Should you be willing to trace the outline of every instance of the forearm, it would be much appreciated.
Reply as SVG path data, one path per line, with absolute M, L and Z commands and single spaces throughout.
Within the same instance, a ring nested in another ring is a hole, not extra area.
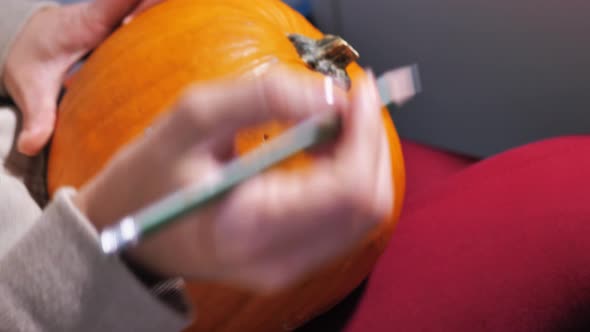
M 122 261 L 115 257 L 107 257 L 101 254 L 96 231 L 76 209 L 71 200 L 74 190 L 64 188 L 46 209 L 38 220 L 29 226 L 19 240 L 0 255 L 0 325 L 15 331 L 176 331 L 182 329 L 188 321 L 185 313 L 167 304 L 148 290 L 132 273 Z
M 0 0 L 0 78 L 0 97 L 5 97 L 7 94 L 4 85 L 3 72 L 4 74 L 4 65 L 9 48 L 15 38 L 32 14 L 41 8 L 48 6 L 56 5 L 56 3 L 51 1 L 21 0 Z

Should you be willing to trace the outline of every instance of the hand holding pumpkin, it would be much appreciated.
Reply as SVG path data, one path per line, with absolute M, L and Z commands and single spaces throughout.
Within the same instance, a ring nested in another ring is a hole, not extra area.
M 66 72 L 81 58 L 105 39 L 117 25 L 129 15 L 133 15 L 162 0 L 94 0 L 89 2 L 60 7 L 49 7 L 34 14 L 14 42 L 6 59 L 4 80 L 7 90 L 21 110 L 24 119 L 23 128 L 18 140 L 19 151 L 28 155 L 37 154 L 49 140 L 54 128 L 57 100 Z
M 285 286 L 325 261 L 349 249 L 391 211 L 392 193 L 389 149 L 381 120 L 380 106 L 373 81 L 368 79 L 357 86 L 350 101 L 345 94 L 336 93 L 333 104 L 327 103 L 323 81 L 310 74 L 278 70 L 251 80 L 224 80 L 201 85 L 191 89 L 171 111 L 157 121 L 148 134 L 134 141 L 115 156 L 102 172 L 81 189 L 77 201 L 80 208 L 99 229 L 171 191 L 215 173 L 232 148 L 234 134 L 238 129 L 272 119 L 297 120 L 311 113 L 335 109 L 344 115 L 344 131 L 340 139 L 330 151 L 323 151 L 308 170 L 295 172 L 276 170 L 268 172 L 248 181 L 208 208 L 190 215 L 187 219 L 153 236 L 129 253 L 131 259 L 160 275 L 223 281 L 263 291 Z

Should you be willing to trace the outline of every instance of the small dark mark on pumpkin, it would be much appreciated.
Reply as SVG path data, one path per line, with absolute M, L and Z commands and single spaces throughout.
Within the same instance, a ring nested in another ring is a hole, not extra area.
M 268 134 L 264 134 L 263 136 L 263 140 L 266 141 L 270 138 Z

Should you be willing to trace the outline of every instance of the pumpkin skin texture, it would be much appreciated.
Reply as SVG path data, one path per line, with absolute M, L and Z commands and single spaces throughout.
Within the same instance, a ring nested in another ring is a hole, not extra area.
M 219 78 L 229 75 L 254 75 L 264 71 L 269 64 L 277 62 L 298 70 L 314 72 L 304 63 L 286 34 L 297 33 L 317 40 L 325 36 L 297 12 L 278 0 L 168 0 L 142 14 L 113 33 L 91 56 L 71 81 L 60 105 L 56 128 L 50 151 L 48 170 L 48 189 L 51 195 L 62 186 L 80 187 L 98 172 L 118 150 L 144 133 L 157 116 L 165 112 L 191 83 Z M 311 274 L 304 280 L 276 294 L 263 296 L 225 285 L 187 279 L 187 289 L 195 308 L 196 321 L 187 330 L 193 332 L 216 331 L 282 331 L 294 329 L 338 303 L 366 278 L 387 244 L 400 214 L 405 190 L 405 172 L 399 137 L 385 107 L 382 115 L 389 141 L 392 167 L 392 185 L 395 189 L 393 214 L 385 220 L 351 251 Z M 236 135 L 235 146 L 237 154 L 241 154 L 279 133 L 285 128 L 286 124 L 270 123 L 259 127 L 247 129 Z M 311 156 L 302 153 L 279 166 L 286 169 L 297 169 L 312 161 Z M 346 69 L 353 85 L 364 72 L 358 64 L 353 62 Z

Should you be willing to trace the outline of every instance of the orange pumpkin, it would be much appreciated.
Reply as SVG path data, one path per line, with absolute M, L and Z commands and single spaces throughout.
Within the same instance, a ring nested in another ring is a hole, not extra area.
M 330 58 L 343 68 L 336 75 L 341 83 L 346 84 L 347 76 L 352 86 L 363 71 L 351 56 L 355 53 L 341 40 L 321 33 L 302 16 L 279 0 L 169 0 L 147 11 L 119 29 L 94 52 L 72 81 L 60 105 L 57 126 L 51 148 L 48 172 L 48 189 L 52 194 L 61 186 L 79 187 L 98 172 L 115 152 L 131 140 L 141 136 L 156 116 L 167 110 L 187 85 L 228 75 L 247 75 L 263 71 L 269 63 L 278 61 L 293 68 L 323 75 L 328 73 L 299 51 L 296 39 L 332 43 L 318 56 Z M 296 328 L 336 304 L 355 288 L 366 277 L 385 248 L 400 213 L 405 187 L 404 165 L 399 140 L 392 121 L 384 107 L 382 115 L 389 139 L 395 195 L 393 216 L 374 229 L 356 248 L 292 287 L 274 295 L 260 296 L 226 285 L 187 281 L 189 294 L 197 309 L 196 321 L 189 331 L 282 331 Z M 284 129 L 284 124 L 272 123 L 265 126 L 249 129 L 236 136 L 236 151 L 241 154 Z M 297 167 L 298 159 L 291 159 L 291 167 Z

